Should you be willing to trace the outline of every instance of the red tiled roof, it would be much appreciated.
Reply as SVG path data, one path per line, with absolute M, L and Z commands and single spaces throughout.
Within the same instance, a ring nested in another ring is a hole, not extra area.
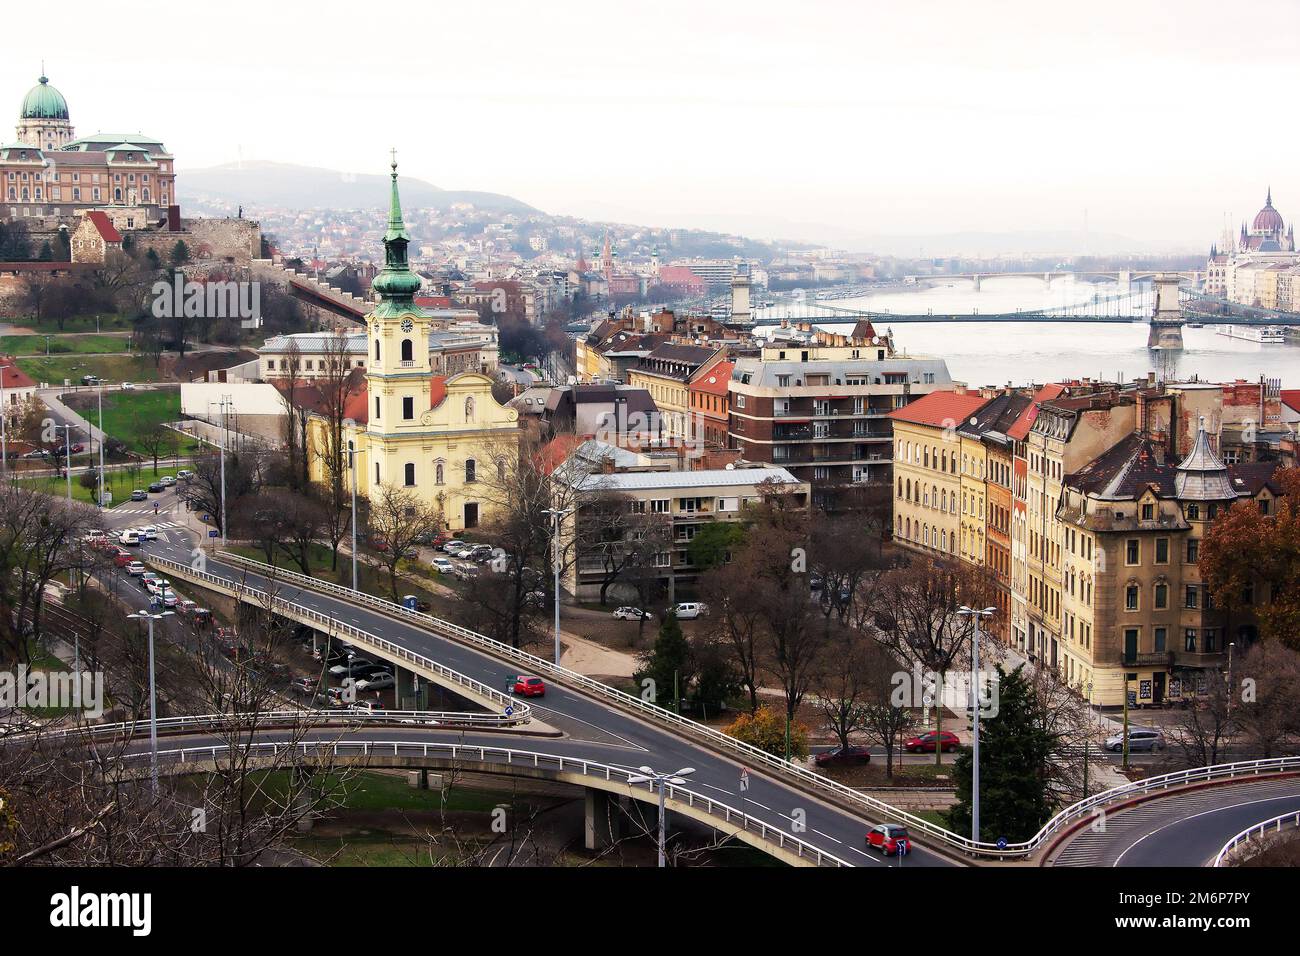
M 1064 386 L 1059 384 L 1048 384 L 1039 388 L 1034 396 L 1034 400 L 1027 406 L 1007 433 L 1010 438 L 1018 441 L 1026 438 L 1036 419 L 1039 407 L 1039 403 L 1057 398 L 1064 392 Z
M 417 307 L 424 308 L 450 308 L 452 304 L 450 297 L 444 296 L 415 296 L 414 303 Z
M 1280 395 L 1281 402 L 1290 408 L 1295 411 L 1300 412 L 1300 389 L 1292 389 L 1288 390 L 1281 390 Z
M 715 395 L 726 395 L 734 366 L 734 362 L 726 361 L 719 361 L 705 371 L 699 373 L 688 388 Z
M 122 237 L 106 214 L 101 211 L 91 211 L 85 214 L 95 227 L 105 242 L 117 243 L 122 241 Z
M 446 397 L 447 393 L 446 384 L 446 377 L 439 376 L 435 376 L 431 379 L 430 394 L 430 409 L 435 408 L 439 406 Z
M 976 393 L 959 393 L 951 391 L 935 391 L 890 412 L 889 417 L 894 420 L 938 427 L 949 427 L 961 423 L 990 400 Z
M 0 356 L 0 365 L 7 366 L 0 373 L 0 379 L 3 383 L 3 389 L 25 389 L 35 387 L 37 383 L 14 364 L 13 356 Z

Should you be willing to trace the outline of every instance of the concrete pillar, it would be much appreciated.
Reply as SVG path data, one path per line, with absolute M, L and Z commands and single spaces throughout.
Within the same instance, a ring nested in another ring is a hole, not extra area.
M 1119 270 L 1117 277 L 1117 282 L 1118 288 L 1121 293 L 1126 293 L 1131 291 L 1132 277 L 1132 270 Z
M 398 666 L 394 670 L 395 684 L 395 708 L 401 710 L 429 710 L 428 704 L 430 681 L 421 678 L 409 669 Z
M 973 287 L 973 291 L 977 293 L 981 291 L 982 278 L 978 273 L 972 277 Z
M 292 807 L 295 813 L 302 814 L 297 818 L 296 829 L 298 833 L 306 833 L 312 831 L 314 824 L 315 812 L 310 809 L 316 797 L 316 789 L 314 785 L 314 774 L 312 770 L 302 767 L 296 767 L 291 771 L 295 788 Z
M 586 788 L 584 792 L 584 845 L 588 850 L 596 851 L 607 848 L 620 838 L 621 826 L 621 813 L 618 802 L 611 798 L 611 794 L 605 791 L 593 788 Z

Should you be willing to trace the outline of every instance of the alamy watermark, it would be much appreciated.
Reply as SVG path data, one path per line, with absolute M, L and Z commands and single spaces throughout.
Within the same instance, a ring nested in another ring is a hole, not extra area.
M 972 678 L 969 671 L 950 671 L 940 675 L 930 671 L 923 671 L 917 664 L 909 671 L 895 672 L 891 677 L 891 705 L 896 708 L 932 707 L 937 704 L 954 711 L 965 711 L 975 701 L 981 719 L 996 717 L 999 711 L 1000 691 L 1000 675 L 995 671 L 980 670 L 974 681 L 976 694 L 972 696 Z
M 15 671 L 0 671 L 0 710 L 31 708 L 77 710 L 92 718 L 99 718 L 104 713 L 104 678 L 102 672 L 82 671 L 78 673 L 59 671 L 29 670 L 24 664 Z
M 181 318 L 238 319 L 243 328 L 258 328 L 261 324 L 261 299 L 260 282 L 254 281 L 212 280 L 204 282 L 188 281 L 180 270 L 175 270 L 171 281 L 160 280 L 152 286 L 153 301 L 151 309 L 153 316 L 160 319 Z

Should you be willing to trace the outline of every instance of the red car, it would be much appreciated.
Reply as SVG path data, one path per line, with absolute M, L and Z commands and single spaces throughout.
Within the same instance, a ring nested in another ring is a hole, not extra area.
M 541 678 L 527 675 L 518 675 L 512 687 L 513 694 L 530 697 L 537 696 L 543 696 L 545 692 L 545 685 Z
M 896 855 L 901 857 L 911 852 L 910 836 L 905 826 L 894 824 L 882 824 L 873 828 L 866 836 L 866 844 L 869 849 L 876 849 L 883 855 Z
M 910 753 L 922 752 L 933 753 L 936 748 L 936 743 L 940 736 L 938 732 L 932 731 L 907 740 L 904 744 L 905 750 Z M 941 735 L 943 752 L 948 753 L 955 751 L 962 744 L 956 734 L 944 730 Z
M 116 547 L 116 549 L 110 552 L 116 567 L 124 567 L 135 560 L 133 553 L 121 547 Z
M 869 748 L 861 746 L 850 746 L 846 748 L 837 747 L 832 750 L 818 754 L 813 758 L 816 766 L 846 766 L 869 763 L 871 758 Z

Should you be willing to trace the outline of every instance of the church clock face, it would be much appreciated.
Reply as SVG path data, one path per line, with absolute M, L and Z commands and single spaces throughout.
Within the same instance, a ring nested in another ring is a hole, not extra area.
M 402 320 L 400 327 L 403 333 L 408 333 L 412 332 L 414 325 L 413 320 L 409 317 Z

